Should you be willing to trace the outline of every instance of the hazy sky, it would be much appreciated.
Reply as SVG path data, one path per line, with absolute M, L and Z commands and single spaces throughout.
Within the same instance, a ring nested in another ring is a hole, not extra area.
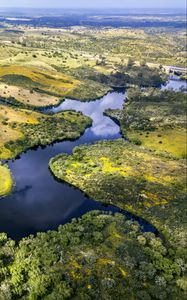
M 0 0 L 0 7 L 44 7 L 42 8 L 49 7 L 82 8 L 109 8 L 113 7 L 118 8 L 164 8 L 162 7 L 171 8 L 185 8 L 185 0 Z

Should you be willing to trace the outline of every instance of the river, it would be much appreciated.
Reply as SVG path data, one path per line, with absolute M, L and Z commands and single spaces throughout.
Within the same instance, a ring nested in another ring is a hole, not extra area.
M 86 143 L 93 143 L 97 141 L 106 139 L 110 140 L 120 138 L 120 127 L 109 118 L 102 114 L 107 108 L 118 109 L 122 108 L 125 97 L 125 92 L 114 91 L 109 93 L 102 98 L 94 101 L 87 102 L 83 102 L 67 99 L 57 107 L 45 110 L 45 113 L 54 113 L 65 110 L 72 110 L 80 111 L 84 114 L 92 118 L 93 122 L 92 126 L 84 131 L 86 132 L 78 139 L 74 141 L 66 141 L 53 144 L 43 148 L 39 147 L 34 150 L 29 150 L 25 153 L 22 153 L 19 158 L 8 162 L 10 168 L 15 182 L 16 183 L 12 194 L 6 197 L 0 199 L 0 232 L 5 232 L 13 239 L 18 240 L 30 234 L 35 234 L 40 231 L 44 231 L 57 229 L 59 225 L 71 221 L 72 218 L 79 217 L 87 212 L 95 209 L 104 211 L 121 212 L 129 219 L 137 220 L 142 226 L 143 230 L 155 232 L 155 228 L 144 220 L 110 205 L 106 205 L 88 198 L 79 190 L 63 182 L 59 182 L 53 177 L 48 168 L 49 159 L 60 153 L 72 153 L 72 149 L 76 146 Z M 171 87 L 171 82 L 168 83 Z

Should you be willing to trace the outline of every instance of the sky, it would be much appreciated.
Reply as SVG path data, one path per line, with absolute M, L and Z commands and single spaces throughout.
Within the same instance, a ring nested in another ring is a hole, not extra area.
M 50 7 L 73 8 L 185 8 L 185 4 L 186 0 L 0 0 L 0 7 L 30 7 L 35 8 L 39 7 L 44 8 Z

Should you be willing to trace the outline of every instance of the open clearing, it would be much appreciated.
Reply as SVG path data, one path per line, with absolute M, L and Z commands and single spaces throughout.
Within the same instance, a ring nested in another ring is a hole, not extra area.
M 1 97 L 6 99 L 13 98 L 19 102 L 24 104 L 25 105 L 40 106 L 38 107 L 53 105 L 57 105 L 59 102 L 59 98 L 51 95 L 51 96 L 44 94 L 31 90 L 20 87 L 4 84 L 0 84 L 0 97 Z

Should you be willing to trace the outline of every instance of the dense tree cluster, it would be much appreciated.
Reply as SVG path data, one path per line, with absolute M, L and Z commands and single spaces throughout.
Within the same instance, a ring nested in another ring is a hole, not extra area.
M 185 284 L 184 275 L 186 270 L 185 257 L 170 247 L 165 245 L 160 238 L 149 232 L 143 232 L 139 224 L 135 221 L 125 220 L 124 216 L 118 213 L 114 215 L 94 211 L 83 216 L 78 221 L 74 219 L 71 224 L 67 224 L 59 227 L 58 231 L 51 231 L 47 233 L 38 233 L 36 237 L 31 236 L 23 239 L 17 245 L 4 234 L 0 234 L 0 299 L 7 300 L 14 299 L 53 299 L 57 300 L 68 299 L 157 299 L 185 299 Z
M 113 87 L 125 88 L 127 86 L 131 85 L 135 85 L 145 87 L 159 87 L 165 82 L 166 78 L 164 74 L 158 69 L 149 68 L 147 65 L 143 65 L 137 66 L 130 63 L 126 66 L 121 67 L 120 65 L 116 67 L 117 71 L 114 71 L 107 75 L 103 73 L 97 71 L 92 68 L 86 66 L 75 69 L 69 70 L 70 74 L 71 74 L 78 78 L 83 78 L 102 83 L 102 84 Z M 56 69 L 59 70 L 59 68 Z
M 186 96 L 184 93 L 171 91 L 169 90 L 163 91 L 155 89 L 149 89 L 142 91 L 138 88 L 133 88 L 128 90 L 128 96 L 127 94 L 128 101 L 124 107 L 122 119 L 122 124 L 126 129 L 149 130 L 153 130 L 160 126 L 168 128 L 175 126 L 186 127 L 186 117 L 185 119 L 186 111 Z

